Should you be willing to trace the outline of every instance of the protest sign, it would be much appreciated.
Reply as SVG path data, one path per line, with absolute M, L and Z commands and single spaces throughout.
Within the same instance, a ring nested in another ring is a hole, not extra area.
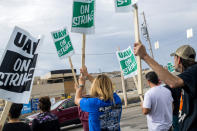
M 56 101 L 54 97 L 52 98 L 50 98 L 51 105 L 53 105 L 57 102 Z
M 7 45 L 7 47 L 1 60 L 0 65 L 0 98 L 11 102 L 18 103 L 28 103 L 31 94 L 33 79 L 34 72 L 38 55 L 36 54 L 35 53 L 37 47 L 40 41 L 41 40 L 36 38 L 31 35 L 31 34 L 24 30 L 18 27 L 15 27 L 13 32 Z
M 39 98 L 32 98 L 31 101 L 31 110 L 34 111 L 35 111 L 39 110 L 39 105 L 38 107 L 39 103 Z
M 156 41 L 155 44 L 155 50 L 158 49 L 159 49 L 159 41 Z
M 23 108 L 22 109 L 21 114 L 25 114 L 32 113 L 31 106 L 31 101 L 27 104 L 23 104 Z
M 55 31 L 51 33 L 52 37 L 53 37 L 54 43 L 56 47 L 58 55 L 61 59 L 63 57 L 67 57 L 69 58 L 69 62 L 71 67 L 75 82 L 76 84 L 77 82 L 76 74 L 75 74 L 72 62 L 71 57 L 74 53 L 74 49 L 73 47 L 70 39 L 69 34 L 66 28 L 63 28 L 63 29 Z
M 132 10 L 132 5 L 137 3 L 137 0 L 114 0 L 115 2 L 115 8 L 116 12 L 131 12 Z
M 191 28 L 189 29 L 187 29 L 187 39 L 194 37 L 193 36 L 193 29 Z
M 173 65 L 170 61 L 167 65 L 168 71 L 170 72 L 174 72 L 175 70 Z
M 93 34 L 95 30 L 94 14 L 95 6 L 95 0 L 74 0 L 73 3 L 73 10 L 72 25 L 71 32 L 86 34 Z
M 137 74 L 137 65 L 135 57 L 132 51 L 130 45 L 128 48 L 122 51 L 117 51 L 116 54 L 120 63 L 121 68 L 123 72 L 124 78 L 126 79 L 133 76 Z
M 63 28 L 63 29 L 55 31 L 51 33 L 52 37 L 53 37 L 54 43 L 55 44 L 58 55 L 60 58 L 65 57 L 72 56 L 74 54 L 74 50 L 70 39 L 69 34 L 66 28 Z

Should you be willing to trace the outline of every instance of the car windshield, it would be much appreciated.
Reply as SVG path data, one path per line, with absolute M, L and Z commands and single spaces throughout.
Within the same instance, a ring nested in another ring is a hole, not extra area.
M 51 110 L 53 110 L 57 108 L 64 100 L 62 100 L 58 102 L 51 106 Z

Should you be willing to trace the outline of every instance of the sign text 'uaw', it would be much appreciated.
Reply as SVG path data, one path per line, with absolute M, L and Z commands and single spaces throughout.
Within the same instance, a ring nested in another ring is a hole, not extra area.
M 126 79 L 133 76 L 137 74 L 137 65 L 134 53 L 132 51 L 130 45 L 128 48 L 122 51 L 117 51 L 116 54 L 120 64 L 120 66 L 123 72 L 124 78 Z
M 66 28 L 65 28 L 52 32 L 51 33 L 56 49 L 59 57 L 61 58 L 71 56 L 74 54 L 74 50 L 70 39 L 69 34 Z
M 31 87 L 33 79 L 34 72 L 38 55 L 35 52 L 40 40 L 32 36 L 31 34 L 24 30 L 18 27 L 15 27 L 13 32 L 8 43 L 7 48 L 4 53 L 4 55 L 2 58 L 0 68 L 0 98 L 16 103 L 28 103 L 31 92 Z

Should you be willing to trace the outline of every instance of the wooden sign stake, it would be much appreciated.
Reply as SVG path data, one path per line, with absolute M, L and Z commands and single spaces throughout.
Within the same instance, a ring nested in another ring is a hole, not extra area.
M 7 119 L 7 117 L 9 113 L 10 107 L 11 109 L 12 102 L 6 101 L 5 106 L 2 112 L 0 120 L 0 124 L 2 127 L 1 131 L 2 131 L 4 125 Z
M 72 70 L 72 72 L 74 79 L 75 82 L 78 86 L 78 83 L 75 71 L 74 70 L 71 57 L 69 55 L 69 60 L 70 66 Z
M 86 36 L 87 35 L 83 34 L 82 47 L 82 67 L 86 66 L 85 65 L 85 46 L 86 40 Z
M 142 75 L 142 71 L 141 60 L 139 56 L 136 56 L 137 60 L 137 67 L 138 81 L 138 93 L 142 102 L 143 102 L 143 86 Z M 138 8 L 136 4 L 134 6 L 134 22 L 135 36 L 135 42 L 140 42 L 139 26 L 138 15 Z

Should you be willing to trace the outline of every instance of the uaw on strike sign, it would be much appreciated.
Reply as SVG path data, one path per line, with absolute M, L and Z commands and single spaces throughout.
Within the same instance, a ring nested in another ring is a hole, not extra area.
M 114 0 L 115 2 L 115 8 L 116 12 L 131 12 L 132 10 L 132 6 L 137 3 L 138 0 Z
M 130 45 L 128 48 L 122 51 L 117 51 L 116 54 L 120 64 L 120 66 L 123 72 L 124 78 L 125 79 L 129 78 L 130 77 L 135 76 L 137 73 L 137 64 L 134 53 L 132 51 Z
M 31 94 L 31 90 L 34 72 L 38 55 L 36 54 L 35 53 L 37 47 L 40 40 L 35 38 L 30 34 L 22 29 L 18 27 L 15 27 L 13 32 L 8 43 L 7 48 L 5 51 L 1 61 L 0 70 L 0 98 L 16 103 L 28 103 Z
M 73 0 L 73 10 L 72 25 L 71 32 L 87 34 L 93 34 L 95 29 L 94 20 L 95 0 Z
M 52 37 L 57 50 L 57 51 L 59 58 L 61 58 L 71 56 L 74 54 L 74 50 L 70 39 L 69 34 L 66 28 L 61 29 L 56 31 L 51 32 Z

